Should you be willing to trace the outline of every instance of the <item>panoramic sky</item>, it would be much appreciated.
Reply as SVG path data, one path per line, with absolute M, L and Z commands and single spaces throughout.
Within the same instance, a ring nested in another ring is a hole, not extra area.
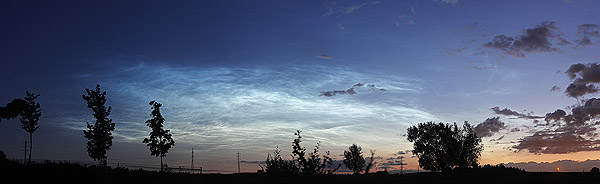
M 600 164 L 600 137 L 598 133 L 600 106 L 597 92 L 600 79 L 600 20 L 600 2 L 591 0 L 489 1 L 464 0 L 372 1 L 57 1 L 10 1 L 0 2 L 0 85 L 0 106 L 25 95 L 25 91 L 41 94 L 37 101 L 41 104 L 42 112 L 38 130 L 33 134 L 33 159 L 66 160 L 92 163 L 86 152 L 83 134 L 87 122 L 95 121 L 81 94 L 99 84 L 107 94 L 107 105 L 112 107 L 111 117 L 116 125 L 113 145 L 107 155 L 109 165 L 122 165 L 134 168 L 159 166 L 159 158 L 150 155 L 149 148 L 141 142 L 151 129 L 143 122 L 151 118 L 149 101 L 155 100 L 163 104 L 162 113 L 176 143 L 164 160 L 171 167 L 190 167 L 191 149 L 195 152 L 195 167 L 202 167 L 207 172 L 237 172 L 237 151 L 241 154 L 243 172 L 255 172 L 260 162 L 278 146 L 285 158 L 289 158 L 295 130 L 301 130 L 304 137 L 302 144 L 310 151 L 319 140 L 322 152 L 329 151 L 336 160 L 353 142 L 361 146 L 366 156 L 375 149 L 378 170 L 387 169 L 391 171 L 399 169 L 398 157 L 404 157 L 405 169 L 417 170 L 417 163 L 411 152 L 412 144 L 405 139 L 408 126 L 429 121 L 461 124 L 466 121 L 473 125 L 485 146 L 479 164 L 506 164 L 534 171 L 553 171 L 558 166 L 563 171 L 583 171 Z M 23 142 L 30 137 L 21 127 L 18 119 L 0 121 L 0 149 L 10 158 L 23 159 Z

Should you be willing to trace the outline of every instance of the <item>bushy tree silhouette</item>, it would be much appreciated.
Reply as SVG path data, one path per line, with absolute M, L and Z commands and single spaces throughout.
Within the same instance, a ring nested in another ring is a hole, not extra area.
M 344 153 L 344 158 L 343 162 L 346 167 L 352 170 L 354 174 L 358 174 L 359 173 L 364 169 L 365 165 L 365 160 L 362 154 L 362 148 L 354 144 L 349 147 L 349 150 L 345 150 Z
M 161 171 L 164 171 L 163 166 L 163 157 L 165 157 L 171 147 L 174 146 L 175 142 L 172 137 L 170 130 L 163 130 L 163 124 L 165 120 L 162 115 L 160 111 L 161 104 L 155 101 L 150 101 L 148 105 L 151 105 L 152 113 L 151 111 L 152 118 L 146 121 L 147 126 L 153 130 L 149 134 L 149 138 L 144 138 L 143 143 L 150 147 L 151 155 L 155 156 L 160 157 L 161 165 Z
M 596 167 L 593 167 L 590 171 L 590 172 L 595 173 L 600 173 L 600 168 Z
M 4 107 L 0 107 L 0 123 L 2 119 L 10 119 L 18 117 L 29 105 L 28 102 L 22 99 L 15 99 L 9 103 Z
M 283 160 L 280 153 L 282 151 L 277 147 L 275 151 L 274 150 L 273 154 L 274 155 L 268 154 L 266 162 L 266 166 L 259 165 L 265 172 L 266 174 L 273 175 L 283 176 L 287 175 L 298 174 L 298 169 L 296 165 L 293 160 Z
M 414 143 L 414 147 L 413 154 L 417 156 L 418 160 L 420 166 L 427 170 L 436 171 L 448 171 L 454 168 L 458 168 L 474 167 L 478 166 L 478 160 L 483 149 L 481 143 L 481 139 L 476 136 L 471 126 L 466 121 L 461 129 L 454 123 L 453 125 L 441 123 L 425 122 L 408 128 L 408 135 L 407 140 Z
M 84 134 L 84 137 L 88 139 L 87 146 L 86 146 L 88 154 L 94 161 L 100 161 L 101 165 L 106 166 L 107 164 L 107 159 L 106 154 L 112 145 L 112 138 L 113 140 L 112 132 L 115 128 L 115 123 L 112 123 L 112 119 L 108 118 L 111 112 L 111 108 L 109 105 L 108 109 L 105 105 L 106 101 L 106 91 L 102 92 L 100 89 L 100 85 L 97 85 L 95 90 L 86 89 L 87 95 L 82 95 L 83 99 L 87 102 L 88 108 L 92 109 L 94 118 L 96 119 L 95 123 L 91 125 L 87 122 L 86 122 L 88 130 L 83 130 Z
M 300 145 L 302 136 L 301 135 L 301 130 L 296 130 L 298 131 L 294 134 L 298 137 L 292 142 L 292 156 L 299 162 L 297 167 L 300 174 L 314 175 L 315 174 L 333 174 L 342 165 L 340 164 L 334 168 L 333 165 L 333 159 L 329 156 L 331 152 L 327 151 L 324 156 L 320 156 L 319 152 L 320 146 L 320 142 L 317 143 L 312 153 L 308 153 L 308 157 L 306 157 L 306 149 Z
M 35 99 L 41 95 L 37 94 L 30 93 L 29 91 L 26 91 L 26 95 L 27 95 L 24 99 L 25 102 L 27 102 L 27 105 L 20 114 L 21 118 L 20 117 L 21 126 L 25 131 L 29 133 L 29 150 L 28 163 L 32 162 L 31 161 L 32 145 L 32 134 L 40 127 L 37 124 L 40 118 L 41 114 L 40 104 L 35 102 Z

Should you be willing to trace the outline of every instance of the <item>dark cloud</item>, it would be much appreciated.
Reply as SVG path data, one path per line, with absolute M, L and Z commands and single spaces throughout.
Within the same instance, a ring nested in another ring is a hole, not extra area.
M 495 139 L 490 139 L 490 142 L 499 141 L 501 140 L 506 136 L 504 135 L 500 136 L 499 138 Z
M 515 56 L 521 57 L 525 57 L 525 53 L 538 52 L 557 52 L 561 50 L 553 45 L 552 40 L 558 40 L 557 45 L 563 45 L 568 44 L 568 41 L 561 36 L 559 27 L 553 22 L 545 21 L 533 28 L 525 29 L 522 34 L 518 35 L 514 37 L 503 35 L 503 34 L 495 36 L 491 42 L 485 43 L 483 45 L 484 47 L 501 50 L 503 53 Z
M 585 47 L 593 44 L 592 38 L 596 38 L 600 37 L 600 31 L 598 31 L 599 26 L 595 24 L 582 24 L 578 26 L 578 28 L 577 35 L 581 37 L 577 40 L 574 41 L 578 44 L 574 48 Z
M 566 112 L 564 110 L 558 109 L 557 110 L 551 113 L 547 113 L 545 116 L 545 120 L 546 122 L 555 121 L 559 121 L 565 117 L 566 116 Z
M 527 149 L 530 153 L 541 154 L 563 154 L 584 151 L 595 151 L 600 150 L 600 142 L 595 140 L 588 139 L 583 136 L 571 133 L 560 132 L 550 131 L 538 131 L 532 135 L 523 138 L 519 140 L 519 144 L 512 147 L 517 150 L 523 150 Z
M 495 133 L 501 130 L 506 128 L 504 124 L 504 123 L 499 120 L 500 117 L 496 117 L 492 118 L 488 118 L 483 122 L 474 127 L 474 131 L 478 137 L 489 137 L 493 135 Z
M 596 121 L 591 121 L 600 117 L 600 99 L 593 98 L 586 101 L 583 105 L 571 108 L 571 113 L 567 115 L 564 110 L 559 109 L 551 113 L 547 113 L 545 119 L 547 122 L 545 128 L 536 132 L 532 136 L 527 136 L 519 140 L 518 144 L 512 147 L 517 151 L 526 150 L 532 153 L 539 154 L 560 154 L 584 151 L 593 151 L 600 150 L 600 141 L 596 140 L 598 133 L 595 133 L 600 122 Z M 548 125 L 550 121 L 558 123 L 559 126 L 554 126 L 558 124 Z
M 598 88 L 594 85 L 593 84 L 577 83 L 571 83 L 565 90 L 565 92 L 568 96 L 576 98 L 584 95 L 598 92 Z
M 333 57 L 328 55 L 322 54 L 317 55 L 316 57 L 324 59 L 333 59 Z
M 570 66 L 565 72 L 573 81 L 565 90 L 565 92 L 568 96 L 576 98 L 588 94 L 597 93 L 599 89 L 598 90 L 597 84 L 600 83 L 600 64 L 596 63 L 588 63 L 586 64 L 578 63 Z
M 599 83 L 600 81 L 600 64 L 596 63 L 591 63 L 585 64 L 577 63 L 579 64 L 574 64 L 570 66 L 568 70 L 564 72 L 572 79 L 574 79 L 574 83 Z
M 354 84 L 351 88 L 344 90 L 337 90 L 327 91 L 321 92 L 320 96 L 333 97 L 331 96 L 342 95 L 347 95 L 345 94 L 352 95 L 357 94 L 357 93 L 356 89 L 364 86 L 366 84 L 362 83 L 356 83 L 358 84 Z M 386 91 L 386 89 L 382 88 L 378 88 L 373 84 L 368 84 L 367 87 L 368 91 Z
M 515 127 L 516 128 L 513 128 L 509 131 L 512 132 L 517 132 L 522 131 L 520 129 Z
M 544 118 L 540 116 L 536 116 L 529 114 L 531 113 L 526 114 L 517 112 L 507 108 L 501 109 L 497 106 L 490 109 L 491 110 L 496 114 L 508 116 L 516 116 L 517 118 L 532 119 L 539 119 Z

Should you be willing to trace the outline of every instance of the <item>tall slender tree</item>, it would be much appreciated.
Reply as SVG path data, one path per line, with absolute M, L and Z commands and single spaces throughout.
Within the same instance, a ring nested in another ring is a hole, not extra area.
M 86 89 L 87 95 L 82 95 L 83 99 L 87 102 L 88 108 L 92 109 L 93 115 L 96 119 L 95 123 L 91 126 L 87 121 L 87 126 L 88 130 L 83 130 L 84 134 L 84 137 L 88 139 L 87 146 L 86 146 L 88 154 L 94 161 L 100 161 L 101 165 L 106 166 L 107 164 L 107 159 L 106 154 L 112 145 L 112 138 L 113 140 L 112 132 L 115 128 L 115 125 L 109 117 L 111 110 L 110 105 L 108 108 L 105 106 L 106 100 L 106 91 L 102 92 L 100 89 L 100 85 L 97 85 L 95 90 Z
M 147 126 L 153 130 L 149 134 L 149 138 L 144 138 L 143 143 L 150 147 L 150 151 L 152 156 L 160 157 L 161 165 L 161 171 L 164 171 L 163 166 L 163 157 L 165 157 L 171 147 L 174 146 L 175 142 L 172 138 L 170 131 L 163 128 L 163 124 L 165 120 L 162 115 L 160 111 L 161 104 L 155 101 L 150 101 L 148 105 L 151 105 L 152 113 L 151 111 L 152 118 L 146 121 Z
M 32 134 L 40 127 L 36 125 L 39 120 L 41 115 L 41 113 L 40 104 L 35 102 L 35 99 L 41 95 L 37 94 L 31 93 L 28 91 L 26 91 L 26 95 L 27 95 L 24 99 L 27 103 L 28 104 L 23 110 L 20 115 L 21 116 L 20 120 L 21 124 L 21 126 L 25 131 L 29 133 L 29 139 L 30 137 L 29 146 L 29 154 L 27 163 L 31 163 L 32 143 Z

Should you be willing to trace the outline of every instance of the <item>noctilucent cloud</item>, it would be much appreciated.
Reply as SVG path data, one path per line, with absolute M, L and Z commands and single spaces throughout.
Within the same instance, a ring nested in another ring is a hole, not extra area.
M 163 104 L 162 113 L 176 143 L 164 159 L 172 167 L 190 167 L 191 149 L 195 152 L 195 167 L 202 167 L 207 172 L 237 172 L 237 151 L 241 153 L 243 172 L 260 170 L 259 163 L 278 146 L 285 158 L 290 152 L 295 130 L 302 130 L 304 137 L 302 144 L 309 150 L 320 140 L 322 152 L 329 150 L 334 158 L 340 160 L 344 149 L 355 143 L 362 147 L 366 157 L 370 150 L 376 150 L 377 169 L 395 171 L 401 166 L 395 159 L 404 156 L 405 169 L 417 170 L 417 163 L 411 152 L 412 144 L 405 139 L 408 126 L 427 121 L 457 123 L 470 122 L 483 140 L 484 148 L 480 164 L 504 164 L 532 170 L 552 171 L 559 166 L 562 171 L 579 171 L 597 166 L 600 148 L 597 118 L 600 113 L 600 100 L 596 99 L 600 77 L 599 53 L 600 45 L 600 2 L 582 0 L 512 1 L 439 0 L 397 1 L 200 1 L 180 2 L 146 1 L 59 2 L 53 1 L 4 1 L 0 3 L 2 26 L 0 30 L 0 107 L 16 98 L 24 98 L 26 90 L 42 95 L 37 99 L 42 108 L 40 127 L 33 135 L 33 159 L 66 160 L 92 163 L 86 152 L 83 134 L 87 122 L 94 122 L 92 112 L 81 97 L 87 88 L 94 88 L 98 83 L 107 93 L 107 105 L 112 107 L 111 117 L 116 125 L 113 145 L 107 156 L 109 165 L 156 168 L 160 162 L 141 141 L 151 131 L 144 122 L 151 118 L 149 101 L 155 100 Z M 0 121 L 0 148 L 9 158 L 23 159 L 22 147 L 29 134 L 22 129 L 18 119 Z

